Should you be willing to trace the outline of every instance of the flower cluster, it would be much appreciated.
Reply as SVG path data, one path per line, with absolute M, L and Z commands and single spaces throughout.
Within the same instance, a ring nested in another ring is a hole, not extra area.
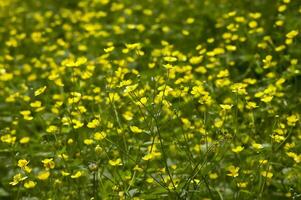
M 2 41 L 0 55 L 0 198 L 15 199 L 157 199 L 161 198 L 176 199 L 298 199 L 301 195 L 301 123 L 301 67 L 300 63 L 301 49 L 301 4 L 299 0 L 275 0 L 272 5 L 269 1 L 189 0 L 148 0 L 144 1 L 124 0 L 70 0 L 64 1 L 0 0 L 0 37 Z

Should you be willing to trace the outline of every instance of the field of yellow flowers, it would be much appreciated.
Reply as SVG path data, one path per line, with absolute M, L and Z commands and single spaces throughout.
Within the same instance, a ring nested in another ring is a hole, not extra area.
M 301 19 L 301 0 L 155 0 L 0 0 L 0 108 L 0 200 L 44 200 L 171 199 L 208 200 L 301 199 Z

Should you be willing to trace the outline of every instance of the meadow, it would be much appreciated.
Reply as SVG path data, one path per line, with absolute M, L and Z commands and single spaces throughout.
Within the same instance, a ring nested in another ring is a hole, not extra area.
M 64 0 L 0 0 L 0 200 L 98 200 L 121 199 L 146 200 L 150 199 L 227 200 L 264 200 L 301 199 L 301 48 L 301 0 L 295 0 Z

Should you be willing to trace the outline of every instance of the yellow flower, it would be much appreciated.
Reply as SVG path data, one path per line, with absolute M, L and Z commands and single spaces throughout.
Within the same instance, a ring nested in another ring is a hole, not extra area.
M 26 159 L 22 159 L 18 161 L 18 166 L 23 170 L 28 173 L 29 173 L 33 170 L 31 168 L 27 166 L 29 162 L 30 161 L 24 160 Z
M 295 37 L 299 34 L 298 30 L 293 30 L 288 33 L 286 35 L 287 38 L 291 39 Z
M 46 132 L 50 133 L 54 133 L 54 132 L 58 131 L 58 127 L 54 125 L 50 125 L 46 130 Z
M 20 159 L 19 161 L 18 159 L 18 166 L 21 168 L 23 168 L 27 166 L 29 162 L 30 161 L 28 161 L 24 159 Z
M 290 126 L 295 126 L 296 123 L 299 119 L 297 115 L 294 114 L 286 118 L 287 120 L 287 124 Z
M 98 119 L 94 119 L 86 125 L 88 126 L 86 127 L 91 128 L 95 128 L 99 126 L 100 124 L 100 120 Z
M 71 138 L 69 138 L 67 142 L 69 145 L 73 144 L 74 140 Z
M 257 150 L 261 149 L 264 147 L 260 144 L 256 143 L 252 143 L 252 147 Z
M 121 81 L 118 87 L 128 86 L 128 85 L 132 84 L 132 80 L 124 80 L 122 81 Z
M 176 57 L 168 56 L 163 58 L 165 60 L 163 61 L 170 62 L 176 62 L 177 60 L 177 58 Z
M 220 107 L 224 110 L 230 110 L 231 109 L 233 105 L 221 104 L 220 103 Z
M 272 178 L 273 177 L 273 173 L 272 173 L 268 171 L 262 171 L 261 174 L 263 177 Z
M 232 150 L 234 153 L 238 153 L 242 151 L 244 148 L 245 147 L 240 146 L 236 146 L 238 147 L 232 148 Z
M 203 59 L 203 56 L 194 56 L 196 57 L 191 57 L 189 60 L 190 63 L 195 65 L 201 63 Z
M 143 97 L 141 98 L 139 103 L 142 103 L 144 106 L 147 102 L 147 98 L 145 97 Z
M 274 96 L 265 96 L 260 99 L 260 100 L 266 103 L 268 103 L 272 101 L 273 97 Z
M 186 21 L 187 24 L 191 24 L 194 23 L 195 19 L 190 17 L 191 18 L 187 18 Z
M 24 137 L 22 138 L 21 138 L 19 142 L 22 144 L 25 144 L 29 142 L 30 140 L 30 138 L 28 137 Z
M 84 142 L 84 144 L 89 145 L 93 144 L 94 140 L 92 139 L 85 139 Z
M 148 154 L 142 157 L 142 159 L 148 161 L 146 160 L 150 160 L 155 157 L 153 155 L 151 152 L 150 154 Z
M 218 174 L 216 173 L 210 173 L 209 176 L 210 179 L 217 179 L 218 178 Z
M 120 158 L 119 158 L 115 160 L 109 160 L 109 164 L 113 166 L 122 165 L 122 162 Z
M 71 174 L 69 172 L 61 171 L 62 176 L 69 176 Z
M 124 88 L 124 93 L 128 93 L 134 91 L 138 86 L 138 84 L 135 84 L 133 85 L 126 86 L 125 90 Z
M 154 181 L 155 180 L 151 177 L 148 177 L 146 180 L 147 183 L 153 183 Z
M 237 47 L 233 45 L 227 45 L 226 48 L 228 51 L 236 51 L 237 49 Z
M 37 101 L 30 103 L 30 106 L 34 108 L 38 108 L 41 107 L 42 104 L 41 101 Z
M 24 183 L 24 187 L 28 189 L 33 188 L 36 186 L 36 182 L 29 180 L 31 181 L 27 181 Z
M 68 160 L 69 156 L 66 154 L 62 153 L 58 155 L 58 157 L 63 159 L 64 160 Z
M 55 162 L 54 164 L 53 158 L 51 158 L 47 159 L 49 158 L 42 160 L 42 164 L 43 163 L 45 168 L 48 169 L 53 169 L 55 166 Z
M 4 134 L 6 135 L 1 136 L 1 141 L 6 143 L 13 144 L 15 143 L 16 137 L 14 137 L 9 134 Z
M 262 159 L 260 159 L 259 162 L 260 165 L 267 164 L 268 162 L 268 160 Z
M 248 103 L 247 101 L 246 108 L 250 110 L 251 110 L 258 107 L 256 103 L 251 101 L 249 101 Z
M 206 93 L 203 86 L 201 85 L 197 86 L 194 86 L 192 89 L 191 94 L 195 96 L 193 97 L 199 97 L 200 95 L 204 95 Z
M 109 0 L 100 0 L 99 2 L 104 5 L 109 3 L 111 1 Z
M 163 67 L 167 69 L 172 69 L 174 67 L 172 65 L 168 63 L 169 64 L 164 64 Z
M 107 53 L 111 52 L 116 48 L 113 46 L 106 48 L 103 50 Z
M 228 172 L 227 176 L 236 177 L 240 174 L 238 172 L 240 168 L 238 167 L 236 167 L 232 165 L 230 166 L 229 166 L 227 170 L 228 170 L 229 174 Z
M 94 150 L 96 150 L 94 151 L 98 154 L 101 154 L 103 149 L 98 145 L 97 145 Z
M 246 87 L 249 86 L 245 83 L 233 83 L 235 84 L 231 85 L 231 88 L 232 92 L 237 93 L 241 95 L 245 95 L 247 94 Z
M 248 184 L 247 182 L 238 182 L 237 185 L 239 188 L 246 188 Z
M 23 175 L 19 173 L 17 174 L 13 177 L 13 181 L 9 183 L 9 184 L 14 186 L 18 184 L 20 182 L 28 178 L 26 177 L 28 176 L 23 176 Z
M 287 6 L 285 5 L 280 5 L 278 8 L 278 12 L 284 12 L 287 8 Z
M 20 114 L 24 116 L 25 118 L 25 116 L 29 116 L 31 113 L 32 112 L 28 110 L 27 110 L 20 111 Z
M 94 139 L 97 140 L 103 140 L 106 136 L 106 134 L 102 132 L 103 133 L 99 132 L 95 132 L 97 133 L 94 133 Z
M 41 94 L 46 90 L 47 86 L 43 86 L 43 87 L 37 89 L 34 93 L 35 96 L 37 96 Z
M 136 126 L 130 126 L 130 130 L 134 133 L 142 133 L 140 132 L 144 131 Z
M 77 171 L 75 174 L 71 175 L 71 177 L 72 179 L 76 179 L 82 176 L 82 172 L 81 171 Z
M 71 67 L 79 67 L 81 65 L 85 64 L 87 62 L 87 58 L 85 57 L 79 57 L 75 62 L 75 60 L 71 58 L 63 61 L 62 63 L 64 66 Z
M 218 78 L 222 78 L 230 76 L 229 75 L 229 70 L 227 69 L 223 70 L 221 70 L 217 75 Z
M 7 81 L 13 79 L 13 77 L 14 77 L 12 73 L 8 73 L 6 72 L 3 74 L 1 74 L 0 79 L 0 81 Z
M 141 49 L 141 43 L 134 43 L 132 44 L 125 44 L 126 48 L 130 50 L 137 49 Z
M 129 121 L 133 119 L 133 113 L 129 111 L 127 111 L 124 113 L 123 113 L 122 117 L 123 116 L 125 120 Z
M 75 129 L 81 128 L 81 127 L 85 124 L 80 121 L 75 119 L 74 119 L 72 119 L 73 127 Z
M 256 21 L 253 21 L 249 22 L 248 26 L 251 28 L 255 28 L 259 25 L 258 24 Z
M 296 163 L 300 163 L 301 161 L 301 154 L 299 155 L 295 154 L 297 153 L 291 152 L 287 152 L 287 155 L 292 158 L 293 158 Z
M 217 119 L 216 121 L 215 119 L 214 125 L 217 129 L 218 128 L 222 127 L 223 123 L 223 120 Z
M 79 57 L 76 62 L 76 64 L 75 62 L 76 66 L 79 66 L 85 64 L 87 62 L 87 58 L 85 57 Z
M 48 171 L 43 171 L 39 173 L 37 177 L 39 180 L 47 180 L 49 178 L 50 174 L 50 172 Z

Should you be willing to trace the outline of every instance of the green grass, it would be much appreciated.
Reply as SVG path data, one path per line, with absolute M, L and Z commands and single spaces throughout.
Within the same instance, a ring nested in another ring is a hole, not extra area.
M 38 1 L 28 0 L 0 0 L 0 72 L 0 199 L 205 199 L 301 199 L 301 135 L 300 122 L 301 100 L 300 50 L 301 4 L 298 0 L 253 1 L 245 0 L 234 1 L 222 0 L 150 0 L 142 1 L 88 0 L 84 1 L 72 0 L 63 1 L 53 0 Z

